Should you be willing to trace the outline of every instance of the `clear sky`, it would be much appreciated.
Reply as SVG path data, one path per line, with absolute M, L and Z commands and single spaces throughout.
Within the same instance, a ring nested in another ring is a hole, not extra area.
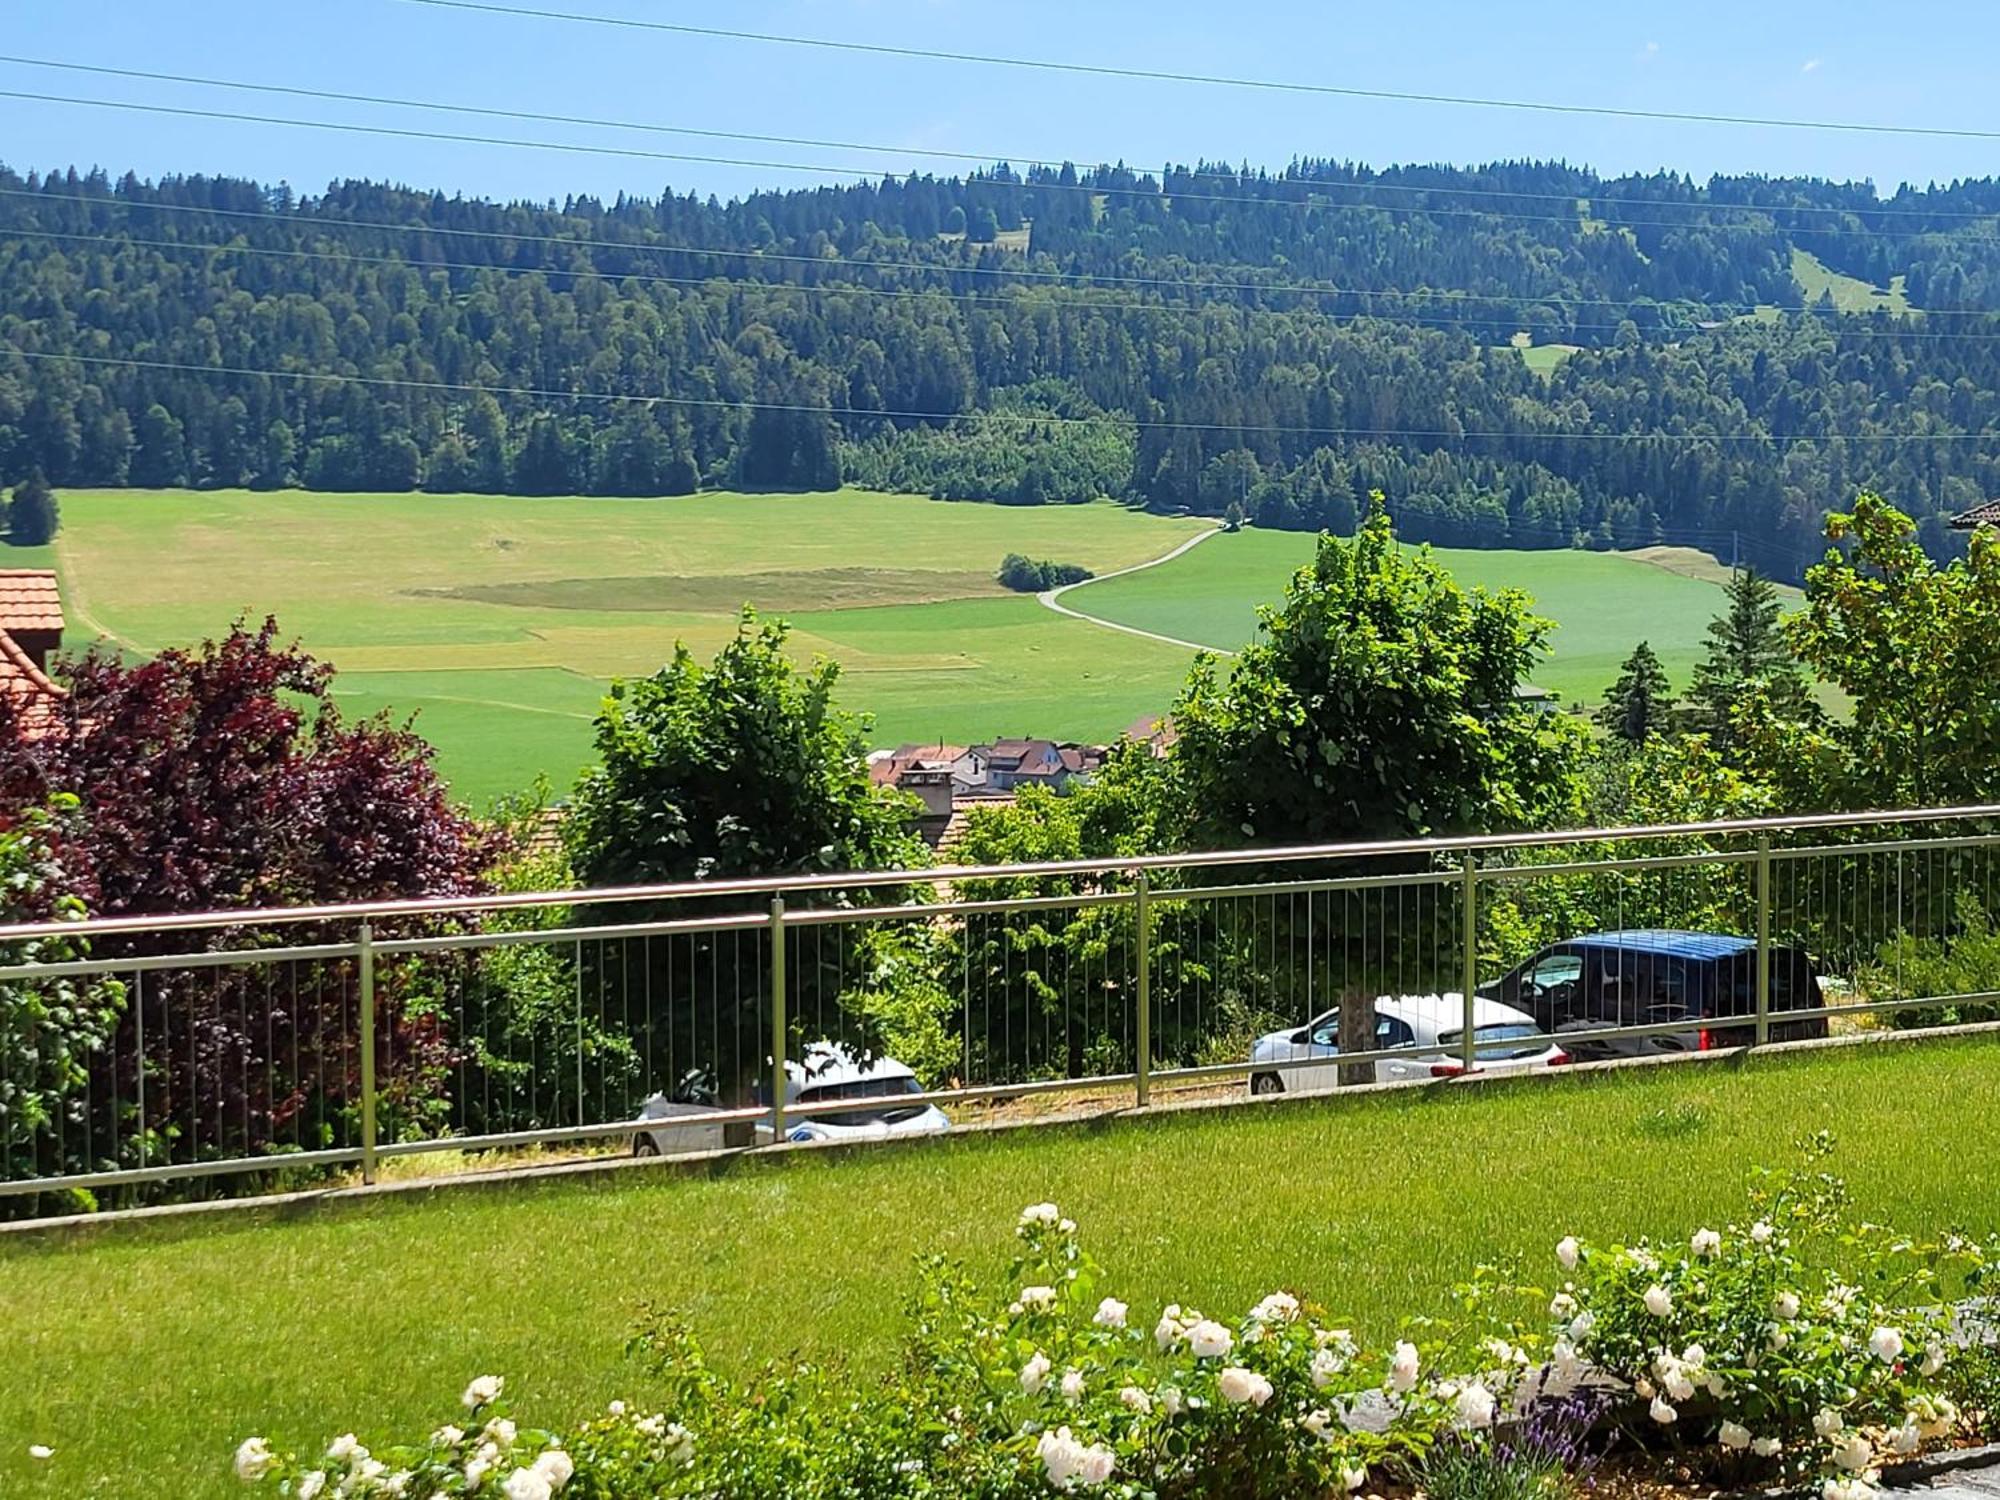
M 1205 157 L 1280 166 L 1296 153 L 1385 163 L 1557 156 L 1605 170 L 1755 171 L 1901 182 L 2000 173 L 2000 142 L 1592 118 L 1305 96 L 854 55 L 435 9 L 392 0 L 15 0 L 0 48 L 13 55 L 531 111 L 1086 163 L 1121 157 L 1141 167 Z M 1636 107 L 1999 129 L 2000 5 L 1960 0 L 1904 10 L 1849 0 L 1764 0 L 1641 6 L 1610 0 L 1462 0 L 1360 5 L 1328 0 L 526 0 L 543 8 L 931 47 L 1372 87 Z M 504 198 L 746 188 L 811 182 L 828 174 L 380 137 L 245 123 L 172 119 L 46 101 L 54 93 L 326 120 L 879 170 L 961 171 L 965 164 L 898 154 L 765 146 L 451 116 L 63 73 L 0 63 L 0 87 L 39 97 L 0 100 L 0 160 L 17 169 L 96 164 L 118 173 L 221 172 L 316 191 L 335 178 L 364 177 Z

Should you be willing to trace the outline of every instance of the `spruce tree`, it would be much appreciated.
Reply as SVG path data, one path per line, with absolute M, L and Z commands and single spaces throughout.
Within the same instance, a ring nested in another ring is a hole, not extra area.
M 1641 641 L 1622 665 L 1621 674 L 1609 691 L 1597 714 L 1597 721 L 1614 735 L 1637 746 L 1665 730 L 1671 705 L 1671 687 L 1663 666 L 1647 641 Z
M 1812 702 L 1806 678 L 1787 646 L 1780 627 L 1781 604 L 1775 584 L 1748 567 L 1734 576 L 1726 589 L 1726 610 L 1710 623 L 1703 657 L 1696 666 L 1686 704 L 1685 728 L 1706 736 L 1714 749 L 1726 757 L 1735 755 L 1740 744 L 1734 721 L 1735 711 L 1752 693 L 1762 691 L 1779 718 L 1802 718 L 1811 712 Z
M 53 540 L 59 527 L 59 509 L 57 500 L 41 470 L 37 467 L 22 484 L 15 486 L 7 511 L 8 541 L 15 546 L 44 546 Z

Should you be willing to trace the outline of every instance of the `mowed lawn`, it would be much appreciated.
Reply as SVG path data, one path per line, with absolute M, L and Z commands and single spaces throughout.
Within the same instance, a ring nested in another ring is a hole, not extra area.
M 1718 583 L 1688 574 L 1701 571 L 1694 553 L 1681 560 L 1669 549 L 1652 549 L 1641 555 L 1571 551 L 1436 549 L 1436 557 L 1463 583 L 1490 588 L 1519 587 L 1533 596 L 1537 613 L 1556 621 L 1550 661 L 1535 674 L 1538 684 L 1561 693 L 1566 702 L 1597 700 L 1617 677 L 1620 665 L 1641 638 L 1650 642 L 1679 690 L 1686 686 L 1710 621 L 1723 605 Z M 1095 616 L 1209 646 L 1234 650 L 1253 636 L 1258 605 L 1276 599 L 1285 581 L 1312 557 L 1316 539 L 1309 534 L 1252 530 L 1215 537 L 1162 567 L 1087 585 L 1066 595 L 1064 603 Z
M 590 756 L 590 723 L 609 679 L 655 671 L 681 639 L 706 656 L 726 641 L 744 602 L 793 621 L 801 659 L 824 654 L 844 667 L 843 702 L 876 715 L 878 742 L 937 737 L 963 741 L 1014 733 L 1103 739 L 1168 702 L 1184 677 L 1189 654 L 1066 620 L 1000 588 L 993 575 L 1009 550 L 1078 563 L 1103 573 L 1162 554 L 1205 524 L 1098 505 L 1022 509 L 850 491 L 829 495 L 714 494 L 662 500 L 220 492 L 65 492 L 63 536 L 46 554 L 63 573 L 72 647 L 101 636 L 137 653 L 217 634 L 238 614 L 277 613 L 282 627 L 340 668 L 337 693 L 351 712 L 415 713 L 459 794 L 478 804 L 548 773 L 562 787 Z
M 2000 1043 L 1981 1037 L 1331 1100 L 944 1139 L 854 1152 L 740 1160 L 707 1177 L 636 1168 L 593 1181 L 459 1188 L 370 1201 L 118 1225 L 66 1237 L 1 1237 L 0 1494 L 130 1495 L 135 1471 L 170 1474 L 175 1495 L 227 1494 L 226 1454 L 247 1433 L 302 1447 L 351 1429 L 371 1444 L 431 1430 L 473 1374 L 502 1372 L 524 1416 L 565 1423 L 643 1387 L 620 1347 L 643 1303 L 687 1314 L 714 1358 L 736 1370 L 794 1351 L 874 1372 L 893 1358 L 916 1255 L 948 1251 L 989 1279 L 1003 1268 L 1018 1207 L 1052 1197 L 1079 1220 L 1115 1291 L 1148 1321 L 1171 1299 L 1231 1318 L 1274 1286 L 1295 1289 L 1374 1340 L 1411 1314 L 1440 1309 L 1447 1286 L 1482 1262 L 1516 1263 L 1545 1276 L 1549 1247 L 1565 1231 L 1612 1241 L 1730 1220 L 1758 1164 L 1785 1165 L 1803 1136 L 1830 1127 L 1860 1215 L 1915 1231 L 2000 1229 L 2000 1114 L 1959 1104 L 1990 1094 Z M 46 1470 L 25 1459 L 30 1442 L 58 1450 Z

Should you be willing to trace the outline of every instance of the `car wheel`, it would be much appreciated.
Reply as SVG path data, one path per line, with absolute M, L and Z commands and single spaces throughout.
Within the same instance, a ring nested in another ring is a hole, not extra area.
M 658 1157 L 660 1153 L 658 1144 L 650 1134 L 641 1134 L 635 1137 L 633 1148 L 633 1155 L 638 1158 Z
M 1251 1093 L 1256 1096 L 1274 1096 L 1284 1092 L 1284 1085 L 1280 1075 L 1273 1073 L 1254 1074 L 1251 1080 Z

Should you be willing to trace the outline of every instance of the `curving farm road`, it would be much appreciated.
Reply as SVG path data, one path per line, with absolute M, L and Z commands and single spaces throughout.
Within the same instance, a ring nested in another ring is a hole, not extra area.
M 1091 585 L 1156 567 L 1172 561 L 1222 532 L 1224 528 L 1219 524 L 1188 539 L 1161 556 L 1093 578 L 1038 593 L 1036 597 L 1042 605 L 1060 614 L 1101 627 L 1145 639 L 1193 651 L 1205 651 L 1224 656 L 1234 656 L 1235 652 L 1146 630 L 1089 614 L 1060 602 L 1063 596 Z

